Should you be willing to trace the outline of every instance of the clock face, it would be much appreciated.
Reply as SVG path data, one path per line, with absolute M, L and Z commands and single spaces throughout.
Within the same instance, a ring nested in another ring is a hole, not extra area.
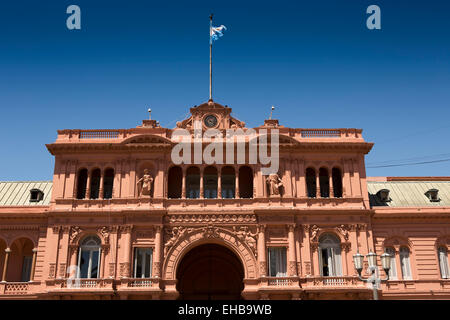
M 215 127 L 216 126 L 218 122 L 217 118 L 213 115 L 209 115 L 204 118 L 204 123 L 206 127 L 211 128 Z

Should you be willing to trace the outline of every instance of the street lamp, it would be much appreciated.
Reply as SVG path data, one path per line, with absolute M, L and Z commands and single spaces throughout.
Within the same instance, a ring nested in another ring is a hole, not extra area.
M 383 253 L 380 257 L 383 268 L 387 276 L 387 279 L 382 279 L 376 275 L 377 263 L 377 255 L 373 252 L 369 252 L 366 256 L 368 261 L 369 269 L 372 273 L 371 276 L 366 279 L 362 278 L 361 273 L 363 268 L 364 256 L 358 252 L 353 257 L 354 264 L 358 274 L 360 280 L 366 283 L 371 283 L 373 288 L 373 299 L 378 301 L 378 293 L 377 289 L 380 282 L 389 280 L 389 273 L 391 261 L 391 256 L 387 253 Z

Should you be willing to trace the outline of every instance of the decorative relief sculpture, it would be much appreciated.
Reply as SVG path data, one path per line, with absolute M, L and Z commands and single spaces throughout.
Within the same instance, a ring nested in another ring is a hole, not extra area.
M 187 232 L 190 232 L 194 229 L 190 228 L 186 228 L 182 226 L 178 227 L 174 227 L 171 229 L 166 230 L 166 234 L 168 239 L 165 244 L 164 251 L 164 256 L 166 256 L 168 251 L 175 243 L 175 242 Z
M 70 229 L 69 243 L 73 243 L 78 236 L 83 230 L 80 227 L 74 226 Z
M 340 233 L 341 233 L 345 240 L 348 241 L 349 237 L 349 227 L 347 225 L 343 225 L 343 224 L 341 225 L 336 228 L 339 232 Z
M 153 177 L 149 174 L 149 170 L 148 169 L 144 169 L 144 175 L 138 180 L 137 185 L 139 189 L 139 185 L 141 184 L 139 195 L 139 197 L 146 196 L 151 196 L 152 186 L 153 181 Z
M 266 183 L 268 184 L 269 188 L 269 194 L 270 196 L 275 195 L 279 195 L 281 194 L 281 190 L 283 186 L 283 184 L 281 180 L 278 175 L 279 174 L 270 174 L 266 179 Z
M 109 242 L 109 228 L 105 226 L 106 227 L 102 227 L 98 228 L 98 232 L 103 238 L 105 242 L 105 244 L 108 244 Z
M 209 226 L 202 228 L 202 236 L 205 238 L 219 238 L 220 236 L 218 232 L 219 232 L 219 228 L 209 225 Z
M 312 227 L 311 225 L 310 232 L 310 241 L 317 241 L 317 235 L 320 229 L 317 225 L 313 225 Z
M 234 225 L 233 230 L 233 231 L 237 238 L 246 243 L 256 256 L 257 255 L 257 251 L 256 240 L 257 233 L 252 233 L 247 226 L 241 226 L 238 231 Z

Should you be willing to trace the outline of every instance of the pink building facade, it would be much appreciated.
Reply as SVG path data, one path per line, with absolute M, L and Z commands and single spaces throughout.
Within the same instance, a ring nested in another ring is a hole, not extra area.
M 46 146 L 55 159 L 53 182 L 0 182 L 0 299 L 372 299 L 372 288 L 358 279 L 352 257 L 358 252 L 365 255 L 372 250 L 378 255 L 379 274 L 384 277 L 379 258 L 384 251 L 392 255 L 390 280 L 381 284 L 379 295 L 381 299 L 450 299 L 450 282 L 448 253 L 450 249 L 450 177 L 414 178 L 367 178 L 364 159 L 374 144 L 364 141 L 361 129 L 314 129 L 286 128 L 271 118 L 255 130 L 257 138 L 279 131 L 279 169 L 276 175 L 263 175 L 261 164 L 249 161 L 253 141 L 260 147 L 262 140 L 244 137 L 246 154 L 245 163 L 238 163 L 237 152 L 232 155 L 233 163 L 174 164 L 172 154 L 175 144 L 174 129 L 163 128 L 154 120 L 145 120 L 137 128 L 110 130 L 60 130 L 55 142 Z M 230 116 L 231 108 L 210 101 L 190 109 L 192 116 L 176 125 L 193 135 L 196 120 L 201 124 L 201 131 L 212 127 L 223 133 L 228 129 L 248 130 L 243 122 Z M 202 151 L 209 147 L 203 142 Z

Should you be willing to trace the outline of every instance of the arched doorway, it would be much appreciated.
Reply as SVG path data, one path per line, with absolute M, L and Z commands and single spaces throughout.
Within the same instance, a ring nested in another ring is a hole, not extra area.
M 185 255 L 180 263 L 177 272 L 177 278 L 178 280 L 177 289 L 180 294 L 179 298 L 183 300 L 212 300 L 227 299 L 236 300 L 241 299 L 241 294 L 243 287 L 244 270 L 241 262 L 237 256 L 230 250 L 223 246 L 215 244 L 205 244 L 194 248 Z

